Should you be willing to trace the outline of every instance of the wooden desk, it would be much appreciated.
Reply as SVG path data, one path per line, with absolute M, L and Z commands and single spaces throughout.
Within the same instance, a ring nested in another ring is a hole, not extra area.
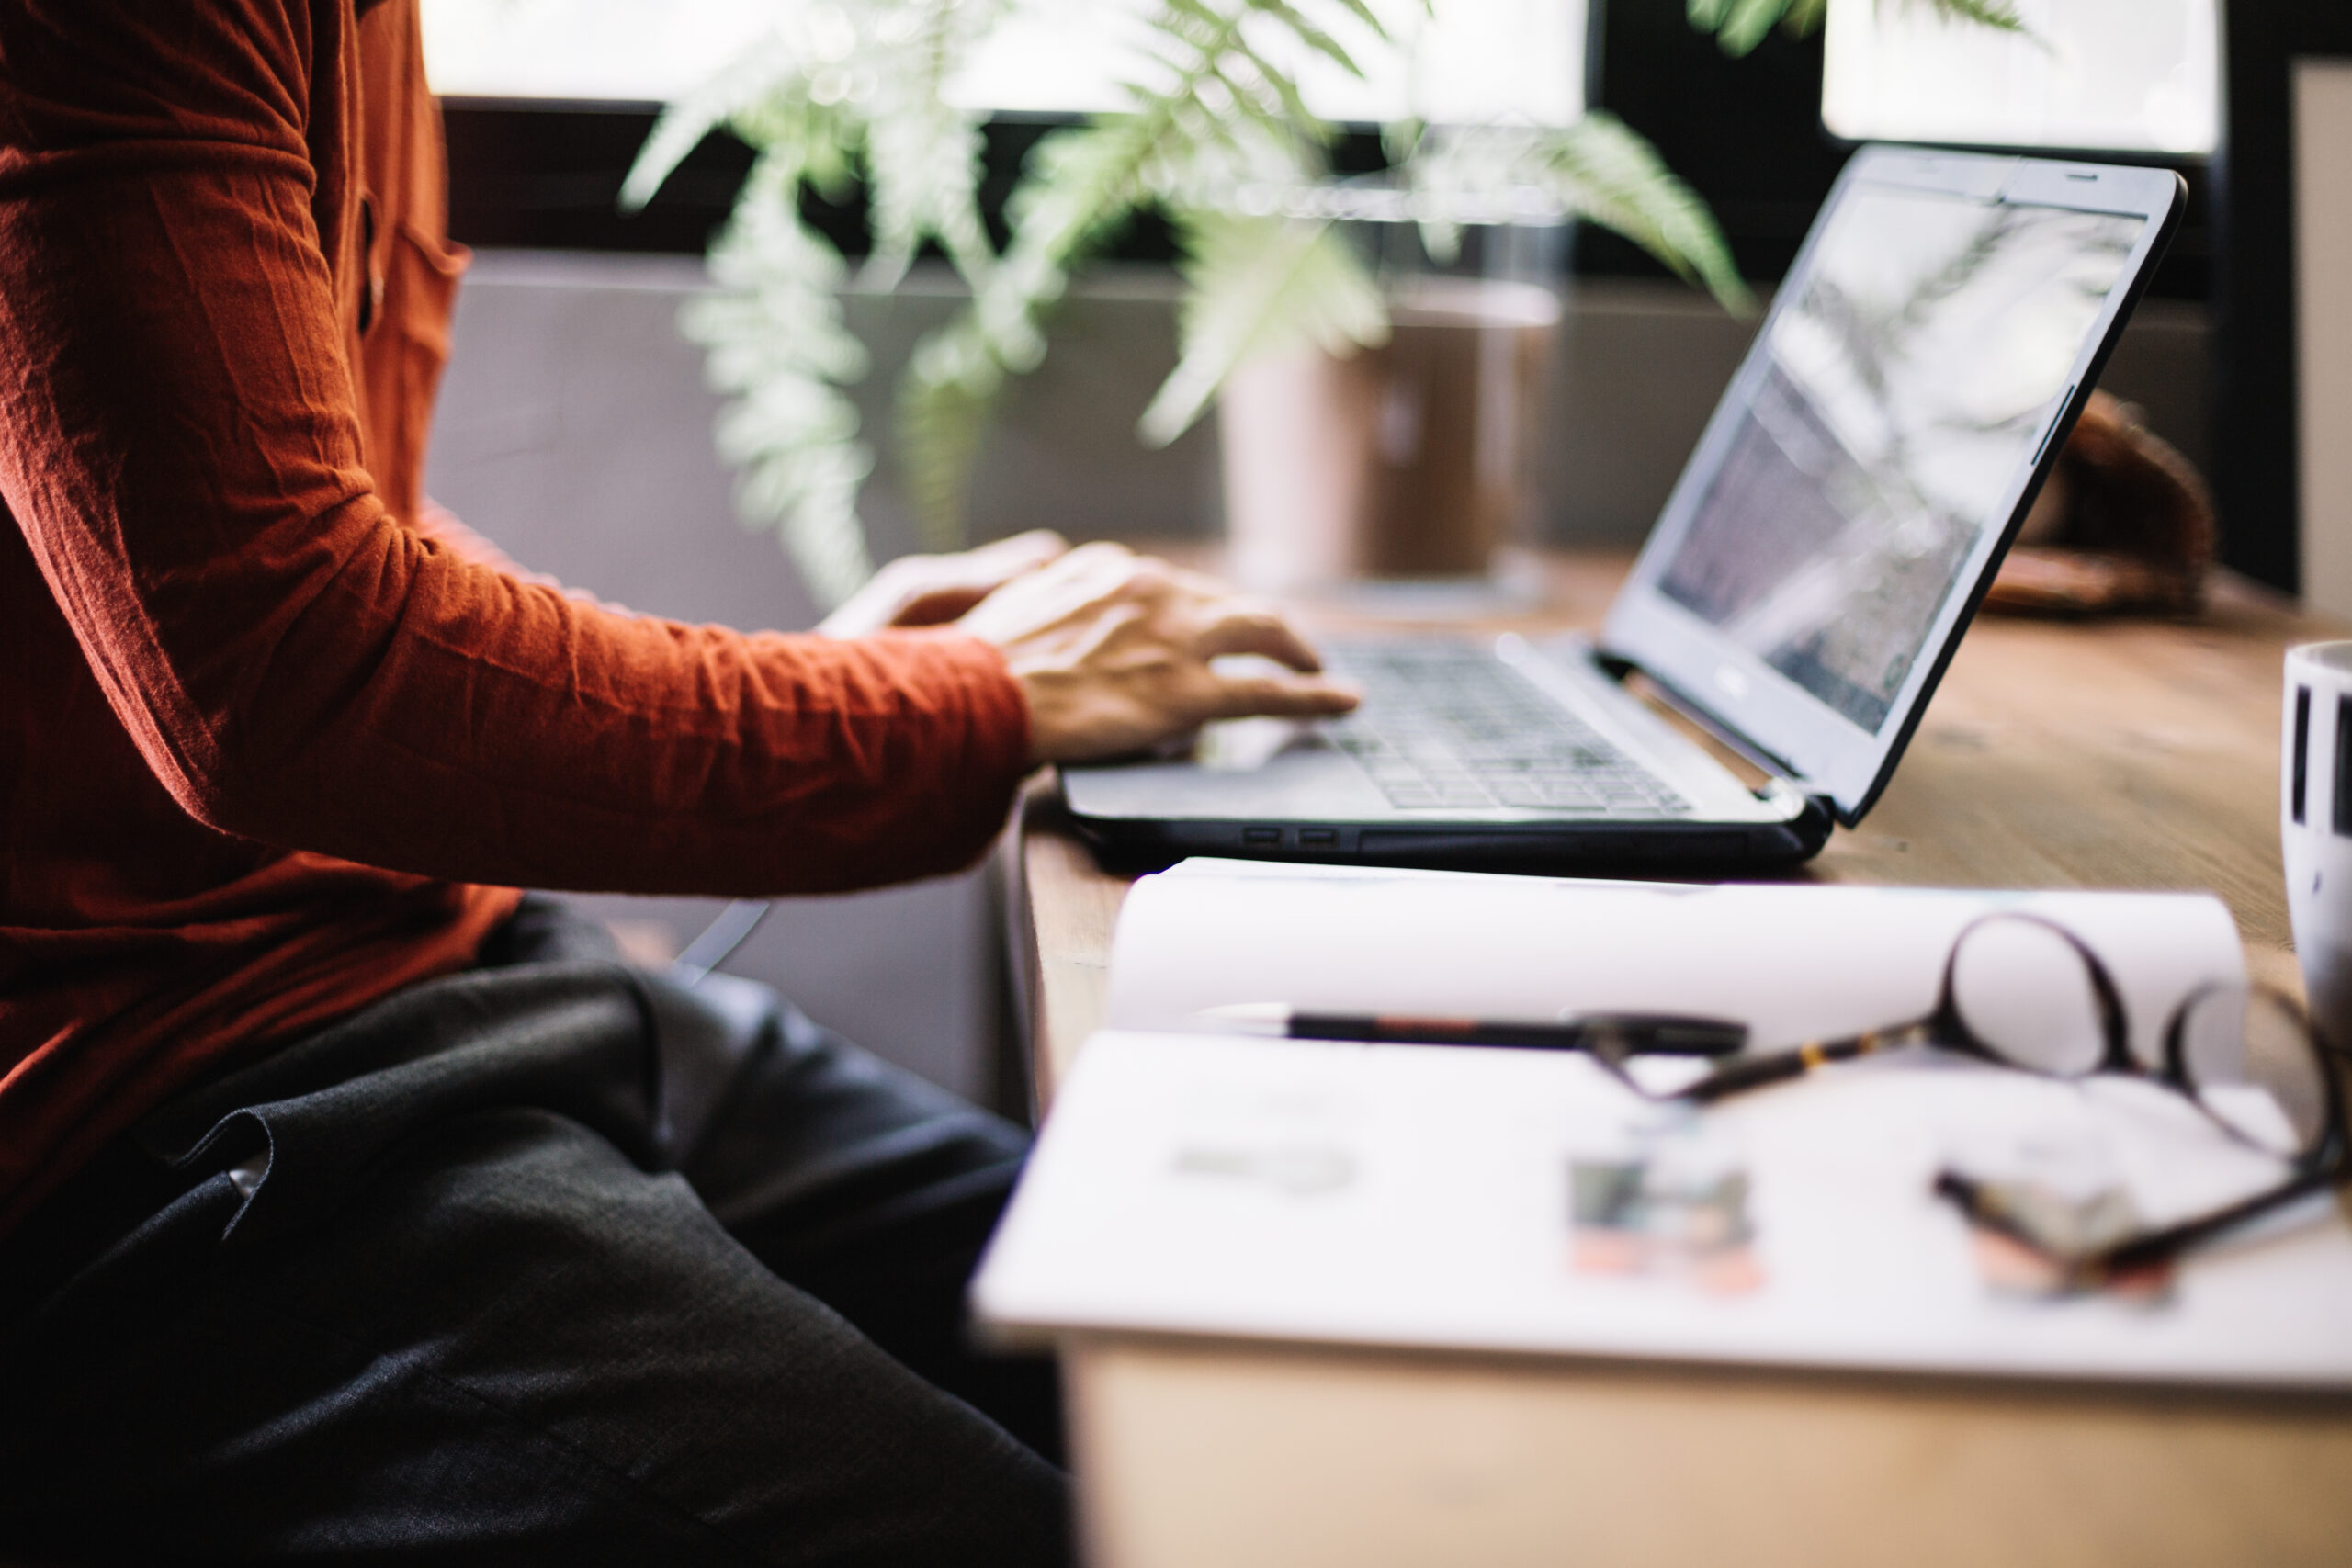
M 1800 1564 L 2352 1563 L 2352 1402 L 1180 1341 L 1101 1337 L 1066 1348 L 1084 1528 L 1095 1568 L 1339 1568 L 1575 1563 Z M 2214 889 L 2231 905 L 2257 970 L 2294 985 L 2277 829 L 2280 650 L 2291 642 L 2343 634 L 2245 587 L 2225 583 L 2196 624 L 1982 621 L 1970 632 L 1892 786 L 1861 830 L 1838 833 L 1802 876 L 1828 883 Z M 1042 795 L 1025 812 L 1013 927 L 1043 1097 L 1102 1017 L 1110 936 L 1127 884 L 1102 872 Z M 1621 558 L 1552 561 L 1549 625 L 1596 619 L 1625 566 Z

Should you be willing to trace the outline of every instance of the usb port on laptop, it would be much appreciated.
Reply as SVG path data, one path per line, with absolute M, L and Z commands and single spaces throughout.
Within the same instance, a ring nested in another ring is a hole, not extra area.
M 1303 829 L 1298 832 L 1299 843 L 1302 848 L 1337 848 L 1338 835 L 1336 829 Z
M 1278 847 L 1282 841 L 1282 829 L 1270 827 L 1252 827 L 1244 829 L 1242 836 L 1244 845 L 1252 847 Z

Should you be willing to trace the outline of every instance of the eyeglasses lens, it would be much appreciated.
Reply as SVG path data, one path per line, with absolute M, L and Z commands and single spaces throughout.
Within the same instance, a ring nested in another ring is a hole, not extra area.
M 1971 927 L 1959 941 L 1951 965 L 1951 1000 L 1960 1021 L 1979 1043 L 2012 1065 L 2038 1072 L 2070 1077 L 2089 1074 L 2102 1064 L 2106 1048 L 2104 1015 L 2090 964 L 2080 950 L 2057 930 L 2032 919 L 1996 917 Z
M 2172 1044 L 2177 1069 L 2201 1107 L 2236 1136 L 2287 1157 L 2314 1149 L 2325 1134 L 2328 1100 L 2323 1062 L 2300 1015 L 2276 994 L 2240 986 L 2221 986 L 2201 990 L 2184 1006 Z

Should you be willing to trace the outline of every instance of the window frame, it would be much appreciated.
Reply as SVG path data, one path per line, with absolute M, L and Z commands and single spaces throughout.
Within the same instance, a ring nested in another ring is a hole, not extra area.
M 2297 399 L 2298 333 L 2291 72 L 2297 58 L 2352 59 L 2352 10 L 2336 0 L 2232 0 L 2223 7 L 2224 103 L 2222 146 L 2214 160 L 2214 223 L 2230 242 L 2218 251 L 2211 294 L 2214 329 L 2212 481 L 2222 523 L 2222 557 L 2227 565 L 2290 593 L 2301 590 L 2301 447 Z

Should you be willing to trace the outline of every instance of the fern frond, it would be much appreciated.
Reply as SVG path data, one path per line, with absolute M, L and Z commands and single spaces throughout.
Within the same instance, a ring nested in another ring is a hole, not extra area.
M 1383 22 L 1365 0 L 1337 0 L 1342 8 L 1360 25 L 1379 40 L 1386 41 L 1388 36 Z M 1425 16 L 1434 10 L 1434 0 L 1422 0 L 1421 8 Z
M 1742 57 L 1756 47 L 1777 22 L 1786 20 L 1795 27 L 1797 7 L 1788 0 L 1733 0 L 1717 29 L 1718 42 L 1725 52 Z
M 709 258 L 715 290 L 688 303 L 680 314 L 683 332 L 707 350 L 707 375 L 714 389 L 729 398 L 716 432 L 720 456 L 740 469 L 736 502 L 746 525 L 775 527 L 816 600 L 829 609 L 859 588 L 873 570 L 854 499 L 873 459 L 857 439 L 858 413 L 839 388 L 866 373 L 866 352 L 847 329 L 838 293 L 848 270 L 839 253 L 801 221 L 797 208 L 802 164 L 788 145 L 762 155 Z
M 839 253 L 801 221 L 798 203 L 805 188 L 840 200 L 865 176 L 876 243 L 865 275 L 883 288 L 896 282 L 925 243 L 936 240 L 971 288 L 984 288 L 997 260 L 978 205 L 981 141 L 977 118 L 949 106 L 944 88 L 1005 8 L 1008 0 L 841 0 L 785 10 L 773 39 L 701 89 L 666 108 L 624 185 L 625 202 L 641 207 L 706 134 L 725 124 L 760 153 L 752 174 L 709 258 L 715 291 L 693 302 L 681 317 L 687 336 L 707 347 L 710 384 L 730 399 L 718 424 L 720 453 L 739 468 L 738 506 L 748 525 L 775 528 L 821 604 L 838 604 L 870 574 L 871 563 L 854 500 L 873 464 L 843 387 L 866 374 L 866 354 L 846 327 L 838 296 L 848 271 Z M 945 431 L 950 422 L 933 418 L 923 428 Z
M 622 211 L 632 212 L 643 209 L 684 160 L 713 131 L 775 93 L 777 81 L 793 76 L 797 68 L 792 46 L 782 35 L 770 35 L 741 59 L 695 91 L 665 106 L 627 174 L 618 198 Z
M 1302 53 L 1329 54 L 1319 38 L 1353 60 L 1339 30 L 1362 29 L 1375 43 L 1387 36 L 1365 0 L 1161 0 L 1149 31 L 1157 48 L 1148 79 L 1126 84 L 1133 108 L 1049 137 L 1040 144 L 1010 207 L 1014 233 L 964 318 L 942 330 L 937 355 L 919 354 L 901 393 L 901 407 L 954 412 L 900 444 L 913 490 L 937 498 L 961 494 L 978 438 L 969 434 L 1001 389 L 1003 376 L 1030 369 L 1044 354 L 1043 317 L 1066 290 L 1069 271 L 1095 243 L 1138 208 L 1155 202 L 1191 207 L 1183 193 L 1208 170 L 1281 156 L 1301 170 L 1321 168 L 1309 150 L 1325 131 L 1296 95 L 1295 73 L 1272 56 L 1274 41 L 1285 39 Z M 976 350 L 993 363 L 994 378 L 975 371 L 965 355 Z M 932 429 L 954 437 L 933 444 Z
M 2026 33 L 2030 31 L 2012 0 L 1923 0 L 1947 19 L 1970 22 L 1997 30 Z M 1905 0 L 1905 5 L 1921 3 L 1921 0 Z
M 960 275 L 976 284 L 994 260 L 977 199 L 983 140 L 976 121 L 936 103 L 874 121 L 865 144 L 873 187 L 868 212 L 875 243 L 863 279 L 870 287 L 886 289 L 899 282 L 925 240 L 936 237 Z
M 1825 15 L 1828 0 L 1793 0 L 1782 22 L 1784 28 L 1792 36 L 1800 37 L 1808 36 L 1820 23 Z
M 1681 276 L 1697 278 L 1735 315 L 1751 314 L 1756 303 L 1738 274 L 1723 234 L 1703 199 L 1670 171 L 1648 141 L 1606 113 L 1592 113 L 1567 128 L 1537 135 L 1532 149 L 1537 168 L 1548 176 L 1549 187 L 1566 206 L 1634 241 Z
M 1819 24 L 1827 0 L 1688 0 L 1688 17 L 1695 29 L 1714 36 L 1724 53 L 1745 56 L 1777 25 L 1792 36 L 1804 36 Z M 1947 20 L 1969 23 L 2033 38 L 2013 0 L 1895 0 L 1906 8 L 1923 4 Z M 1888 0 L 1876 0 L 1883 8 Z
M 981 340 L 973 318 L 965 316 L 922 340 L 897 392 L 895 431 L 899 446 L 898 467 L 906 496 L 914 510 L 925 547 L 938 552 L 964 547 L 963 511 L 969 478 L 1005 375 L 1001 364 Z
M 1531 196 L 1542 197 L 1560 212 L 1588 218 L 1637 243 L 1679 276 L 1703 284 L 1729 311 L 1743 315 L 1753 311 L 1755 302 L 1737 272 L 1723 236 L 1704 201 L 1668 168 L 1650 143 L 1605 111 L 1592 111 L 1567 128 L 1491 127 L 1431 133 L 1429 148 L 1412 167 L 1416 193 L 1424 211 L 1437 219 L 1485 203 L 1490 209 L 1507 210 Z
M 1180 312 L 1180 361 L 1140 419 L 1138 433 L 1148 446 L 1166 446 L 1196 420 L 1236 366 L 1247 359 L 1309 343 L 1339 356 L 1386 342 L 1390 324 L 1381 290 L 1329 222 L 1190 211 L 1179 220 L 1188 293 Z
M 1313 51 L 1329 60 L 1351 76 L 1362 80 L 1363 72 L 1352 54 L 1335 38 L 1295 6 L 1279 0 L 1269 0 L 1268 9 L 1281 17 L 1290 33 Z
M 1000 0 L 901 0 L 865 56 L 875 77 L 865 148 L 872 187 L 870 216 L 876 243 L 865 274 L 869 287 L 894 287 L 926 240 L 936 239 L 967 285 L 977 288 L 995 259 L 978 200 L 982 151 L 979 116 L 949 105 L 945 92 L 951 78 L 1005 7 Z

